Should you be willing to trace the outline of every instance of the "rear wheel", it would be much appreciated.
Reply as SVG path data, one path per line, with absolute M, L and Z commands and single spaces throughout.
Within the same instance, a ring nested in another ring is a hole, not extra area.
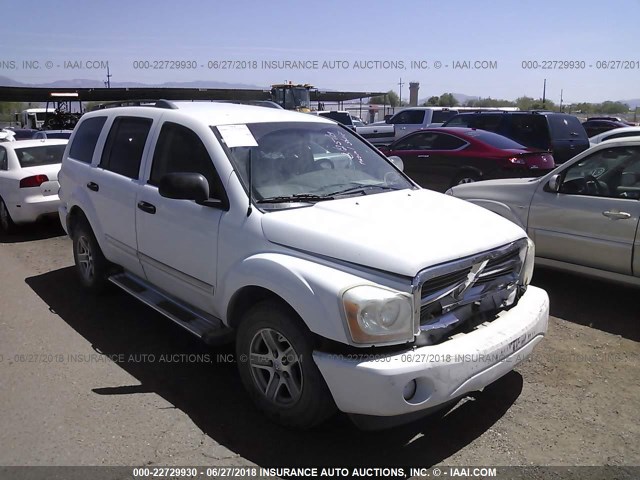
M 0 197 L 0 227 L 4 233 L 9 234 L 15 232 L 15 225 L 12 219 L 4 201 Z
M 73 244 L 73 251 L 76 268 L 81 282 L 85 288 L 96 291 L 100 291 L 105 287 L 108 267 L 108 263 L 99 246 L 92 230 L 87 221 L 83 218 L 75 225 L 72 232 Z
M 246 314 L 239 328 L 236 343 L 239 372 L 244 385 L 255 404 L 270 418 L 286 426 L 303 429 L 313 427 L 335 413 L 335 404 L 320 372 L 313 361 L 311 335 L 294 312 L 283 304 L 273 301 L 264 301 L 251 308 Z

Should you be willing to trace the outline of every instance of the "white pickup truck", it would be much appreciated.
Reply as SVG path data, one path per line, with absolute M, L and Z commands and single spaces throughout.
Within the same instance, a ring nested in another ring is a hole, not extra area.
M 319 116 L 333 120 L 350 128 L 373 144 L 380 145 L 387 143 L 387 139 L 395 136 L 395 130 L 394 125 L 381 124 L 363 125 L 357 125 L 350 113 L 346 111 L 335 110 L 337 111 L 322 111 L 312 112 Z M 383 140 L 382 144 L 379 140 Z
M 158 101 L 154 106 L 118 107 L 87 113 L 76 127 L 64 154 L 60 175 L 60 219 L 72 239 L 74 258 L 81 283 L 97 291 L 109 281 L 211 344 L 235 338 L 239 375 L 253 402 L 271 418 L 291 427 L 307 428 L 321 422 L 338 408 L 362 424 L 381 418 L 399 423 L 446 405 L 493 382 L 527 358 L 546 333 L 549 307 L 547 293 L 530 285 L 535 247 L 521 228 L 491 212 L 461 200 L 419 188 L 395 164 L 343 126 L 317 116 L 268 108 L 232 104 Z
M 386 120 L 382 122 L 376 122 L 368 125 L 369 128 L 376 128 L 380 129 L 385 126 L 394 126 L 393 131 L 387 130 L 380 130 L 380 135 L 368 140 L 375 145 L 387 145 L 411 132 L 424 128 L 441 126 L 446 121 L 459 113 L 459 109 L 446 107 L 409 107 L 403 109 Z

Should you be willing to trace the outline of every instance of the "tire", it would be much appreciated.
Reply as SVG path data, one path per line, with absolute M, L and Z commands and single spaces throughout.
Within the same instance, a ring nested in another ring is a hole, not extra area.
M 474 173 L 470 172 L 464 172 L 455 177 L 451 185 L 451 187 L 468 183 L 472 183 L 480 180 L 480 176 Z
M 109 264 L 102 252 L 91 228 L 86 219 L 82 218 L 77 223 L 72 230 L 73 250 L 74 259 L 79 278 L 82 285 L 86 288 L 96 292 L 101 291 L 105 288 L 107 281 L 106 281 Z
M 0 229 L 6 234 L 10 234 L 15 232 L 16 227 L 4 202 L 0 197 Z
M 257 407 L 273 420 L 283 425 L 299 429 L 308 429 L 322 422 L 335 413 L 336 408 L 328 388 L 312 357 L 312 336 L 297 315 L 287 306 L 275 301 L 268 300 L 255 305 L 245 314 L 236 338 L 236 349 L 239 371 L 243 384 Z

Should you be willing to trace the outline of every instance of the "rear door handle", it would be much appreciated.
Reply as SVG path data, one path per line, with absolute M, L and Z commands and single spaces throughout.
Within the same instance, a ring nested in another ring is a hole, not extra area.
M 431 156 L 427 154 L 422 154 L 417 156 L 419 157 L 417 158 L 428 158 Z
M 605 211 L 601 213 L 607 217 L 614 219 L 627 219 L 631 218 L 631 214 L 630 214 L 626 212 L 612 211 Z
M 155 214 L 156 212 L 156 207 L 153 205 L 149 203 L 144 201 L 140 201 L 137 205 L 138 209 L 150 214 Z
M 99 191 L 99 185 L 93 182 L 88 182 L 86 186 L 91 190 L 96 192 Z

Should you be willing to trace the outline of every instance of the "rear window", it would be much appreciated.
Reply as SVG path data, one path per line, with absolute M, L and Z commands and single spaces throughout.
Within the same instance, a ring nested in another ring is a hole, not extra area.
M 340 112 L 322 112 L 324 113 L 319 113 L 319 117 L 320 116 L 331 119 L 340 123 L 348 126 L 352 125 L 351 117 L 348 113 Z
M 617 133 L 607 136 L 606 136 L 601 140 L 603 141 L 607 140 L 611 140 L 619 138 L 634 137 L 640 137 L 640 130 L 636 131 L 632 131 Z
M 586 131 L 580 122 L 576 117 L 569 115 L 549 115 L 547 116 L 553 138 L 558 139 L 571 139 L 580 138 L 587 139 Z
M 459 113 L 455 110 L 434 110 L 432 112 L 432 116 L 431 123 L 443 123 L 450 119 Z
M 66 146 L 64 143 L 60 145 L 51 145 L 21 148 L 16 148 L 15 150 L 20 166 L 24 168 L 44 165 L 57 164 L 61 163 L 63 154 Z
M 498 134 L 481 130 L 477 130 L 472 132 L 468 132 L 467 135 L 496 148 L 503 149 L 525 149 L 526 147 L 508 138 Z
M 68 139 L 70 138 L 71 132 L 62 132 L 60 133 L 48 133 L 47 132 L 46 137 L 50 139 Z
M 550 140 L 549 133 L 545 116 L 537 114 L 517 114 L 510 117 L 509 137 L 519 143 L 526 146 L 546 150 L 550 148 Z

